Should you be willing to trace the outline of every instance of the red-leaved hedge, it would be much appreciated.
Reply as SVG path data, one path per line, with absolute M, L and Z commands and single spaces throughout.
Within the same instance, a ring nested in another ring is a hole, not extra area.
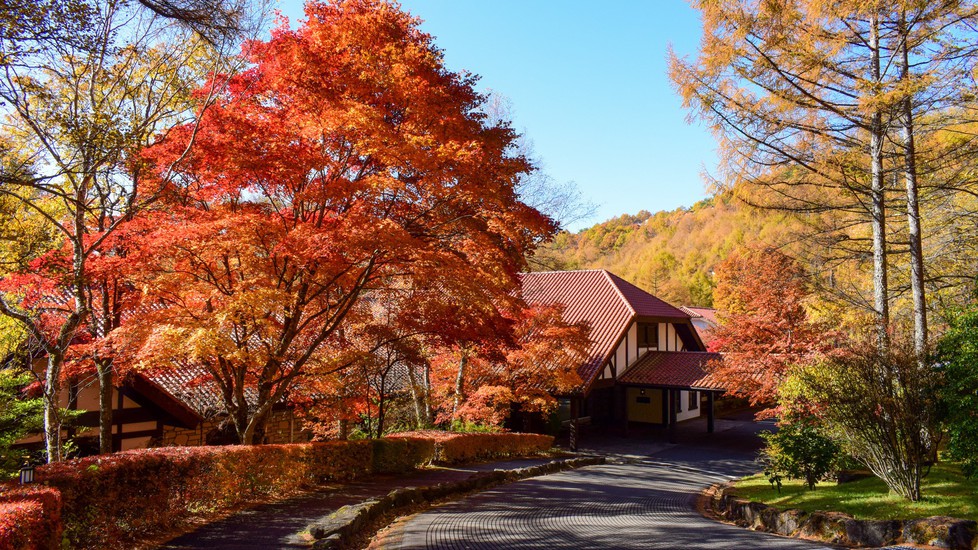
M 372 440 L 279 445 L 203 447 L 177 447 L 136 450 L 63 462 L 39 467 L 35 477 L 45 485 L 26 489 L 10 484 L 0 486 L 0 548 L 60 548 L 62 536 L 71 548 L 123 547 L 153 534 L 168 531 L 193 518 L 291 492 L 333 480 L 347 480 L 374 473 L 400 473 L 435 461 L 452 462 L 532 453 L 550 448 L 551 437 L 519 434 L 454 434 L 446 438 L 414 437 L 403 433 L 401 437 Z
M 0 549 L 12 549 L 39 550 L 61 547 L 62 524 L 60 515 L 61 507 L 60 494 L 56 489 L 40 486 L 28 486 L 6 485 L 0 487 Z
M 434 440 L 437 448 L 434 461 L 449 464 L 513 456 L 520 456 L 545 451 L 551 448 L 554 438 L 548 435 L 513 433 L 459 433 L 425 430 L 426 431 L 404 432 L 391 437 L 429 438 Z
M 511 456 L 519 456 L 544 451 L 552 447 L 554 437 L 546 435 L 507 433 L 496 434 L 480 433 L 461 434 L 457 437 L 449 439 L 441 443 L 440 451 L 436 456 L 436 460 L 447 463 L 455 463 Z
M 329 480 L 347 480 L 375 472 L 403 472 L 431 462 L 434 444 L 421 438 L 402 442 L 374 440 L 278 445 L 203 447 L 177 447 L 130 451 L 45 466 L 38 469 L 38 479 L 58 488 L 62 493 L 65 534 L 75 547 L 100 547 L 121 542 L 129 542 L 175 526 L 187 518 L 237 506 L 248 502 L 285 494 Z

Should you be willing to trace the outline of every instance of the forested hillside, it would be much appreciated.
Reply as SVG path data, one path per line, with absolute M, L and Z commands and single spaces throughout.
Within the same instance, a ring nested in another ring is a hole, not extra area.
M 833 322 L 853 328 L 866 325 L 871 309 L 872 288 L 864 274 L 870 268 L 869 225 L 842 210 L 805 214 L 753 207 L 744 202 L 757 199 L 739 185 L 687 208 L 651 213 L 646 210 L 613 218 L 576 233 L 562 232 L 531 261 L 534 270 L 606 269 L 676 305 L 713 306 L 712 270 L 738 248 L 777 248 L 801 262 L 818 297 L 809 303 L 812 313 L 831 318 Z M 944 316 L 958 304 L 965 302 L 975 291 L 976 256 L 973 252 L 976 241 L 975 199 L 961 196 L 957 200 L 929 201 L 922 210 L 927 227 L 941 228 L 924 239 L 923 248 L 930 267 L 927 280 L 936 329 L 941 330 Z M 897 324 L 910 322 L 908 259 L 898 213 L 888 220 L 889 230 L 899 241 L 889 248 L 893 316 Z
M 598 224 L 577 233 L 562 232 L 546 249 L 538 253 L 534 266 L 535 270 L 604 268 L 674 304 L 712 306 L 712 290 L 711 271 L 733 250 L 743 245 L 780 246 L 792 242 L 796 222 L 779 212 L 750 208 L 726 193 L 700 202 L 688 208 L 652 213 L 644 210 L 634 215 L 626 214 Z

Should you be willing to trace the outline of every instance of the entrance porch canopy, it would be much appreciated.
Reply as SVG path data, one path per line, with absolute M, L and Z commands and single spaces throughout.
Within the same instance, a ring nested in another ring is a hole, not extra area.
M 719 353 L 684 351 L 680 352 L 660 351 L 648 351 L 627 370 L 619 376 L 617 381 L 621 386 L 660 389 L 667 398 L 663 400 L 663 413 L 668 415 L 667 423 L 670 430 L 670 439 L 674 438 L 677 421 L 675 401 L 679 399 L 679 390 L 705 392 L 707 399 L 707 432 L 714 432 L 714 406 L 715 394 L 722 393 L 724 388 L 707 369 L 707 362 L 723 360 Z
M 713 392 L 721 392 L 725 390 L 706 368 L 707 363 L 711 361 L 722 361 L 722 356 L 718 353 L 682 351 L 648 351 L 627 370 L 618 377 L 618 382 L 625 385 Z

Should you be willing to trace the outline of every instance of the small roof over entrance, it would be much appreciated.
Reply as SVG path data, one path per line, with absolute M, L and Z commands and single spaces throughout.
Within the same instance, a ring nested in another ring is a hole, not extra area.
M 723 388 L 706 369 L 706 364 L 712 360 L 721 360 L 720 353 L 696 352 L 649 351 L 637 360 L 629 369 L 619 376 L 618 382 L 627 385 L 688 389 L 708 391 L 723 391 Z

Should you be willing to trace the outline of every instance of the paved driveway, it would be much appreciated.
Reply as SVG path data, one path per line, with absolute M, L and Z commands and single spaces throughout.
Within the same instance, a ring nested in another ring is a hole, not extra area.
M 752 422 L 729 420 L 719 422 L 719 432 L 707 437 L 697 425 L 686 426 L 686 436 L 675 446 L 637 437 L 630 441 L 607 437 L 590 441 L 595 451 L 604 449 L 613 463 L 524 480 L 431 509 L 402 524 L 388 539 L 388 545 L 407 549 L 592 548 L 659 548 L 680 549 L 757 548 L 802 549 L 823 548 L 827 546 L 755 532 L 706 520 L 695 511 L 695 498 L 705 486 L 756 470 L 753 460 L 758 444 L 756 433 L 761 426 Z

